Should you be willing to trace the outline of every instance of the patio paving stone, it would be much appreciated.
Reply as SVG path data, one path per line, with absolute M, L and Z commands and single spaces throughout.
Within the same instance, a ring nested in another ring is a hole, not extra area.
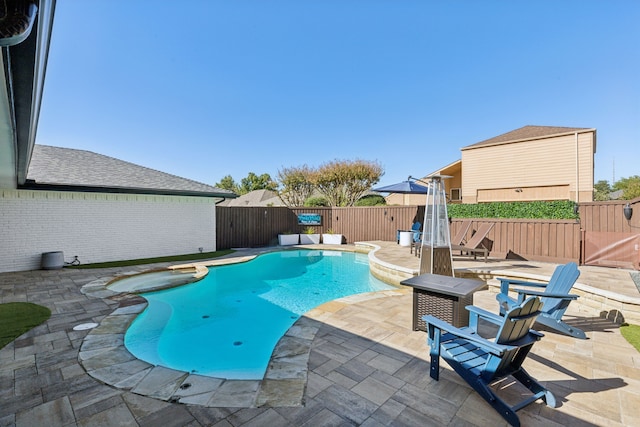
M 19 413 L 16 418 L 16 427 L 28 427 L 50 425 L 62 426 L 75 424 L 75 418 L 71 404 L 66 396 L 59 399 L 44 403 L 29 410 Z
M 213 395 L 208 405 L 208 406 L 225 407 L 231 407 L 250 408 L 255 406 L 256 398 L 256 394 L 260 388 L 260 381 L 248 380 L 243 381 L 237 380 L 233 380 L 231 381 L 225 381 Z
M 77 422 L 77 427 L 98 427 L 121 426 L 132 426 L 137 425 L 136 420 L 131 413 L 126 405 L 123 403 L 113 407 L 111 407 L 100 412 L 94 414 L 86 418 L 79 419 Z
M 316 400 L 321 401 L 325 406 L 329 410 L 345 419 L 358 424 L 362 423 L 377 409 L 377 405 L 372 402 L 348 389 L 337 384 L 333 384 L 316 396 Z
M 307 381 L 306 374 L 304 378 L 278 379 L 265 379 L 262 383 L 256 401 L 256 406 L 261 407 L 265 406 L 276 407 L 303 406 L 300 398 L 304 393 Z
M 173 395 L 188 376 L 185 372 L 178 371 L 158 366 L 154 366 L 144 377 L 131 391 L 134 393 L 164 400 L 168 400 Z
M 104 383 L 111 384 L 126 384 L 121 388 L 131 388 L 138 384 L 148 373 L 152 369 L 152 365 L 136 359 L 126 362 L 90 371 L 90 375 L 94 378 Z M 134 385 L 129 385 L 132 380 L 136 380 Z

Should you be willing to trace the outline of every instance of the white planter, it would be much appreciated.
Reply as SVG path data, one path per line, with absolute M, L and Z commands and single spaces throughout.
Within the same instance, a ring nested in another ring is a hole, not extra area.
M 279 245 L 283 246 L 290 245 L 297 245 L 299 242 L 299 234 L 279 234 L 278 237 Z
M 342 244 L 342 240 L 343 236 L 340 234 L 322 234 L 322 240 L 324 244 Z
M 320 234 L 300 234 L 300 244 L 319 244 L 320 242 Z

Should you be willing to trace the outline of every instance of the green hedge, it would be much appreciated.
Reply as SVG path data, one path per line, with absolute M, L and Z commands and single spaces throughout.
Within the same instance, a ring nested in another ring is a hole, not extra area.
M 355 202 L 355 206 L 381 206 L 386 205 L 386 201 L 385 201 L 384 197 L 383 197 L 379 195 L 368 195 L 361 198 Z
M 447 205 L 449 216 L 453 218 L 514 218 L 537 219 L 577 219 L 578 215 L 574 213 L 575 202 L 571 201 L 537 201 L 533 202 L 513 202 L 501 203 L 497 202 L 477 204 L 451 204 Z
M 326 199 L 326 198 L 320 196 L 318 197 L 311 197 L 305 200 L 304 205 L 306 207 L 326 207 L 330 205 Z

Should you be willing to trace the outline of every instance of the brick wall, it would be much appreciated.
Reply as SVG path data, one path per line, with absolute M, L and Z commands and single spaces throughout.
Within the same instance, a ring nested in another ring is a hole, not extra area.
M 109 194 L 97 193 L 77 193 L 23 190 L 0 190 L 0 272 L 40 269 L 42 252 L 63 251 L 65 261 L 70 262 L 76 254 L 82 263 L 89 263 L 191 253 L 196 253 L 202 247 L 204 251 L 216 251 L 215 220 L 215 205 L 213 199 L 196 197 Z

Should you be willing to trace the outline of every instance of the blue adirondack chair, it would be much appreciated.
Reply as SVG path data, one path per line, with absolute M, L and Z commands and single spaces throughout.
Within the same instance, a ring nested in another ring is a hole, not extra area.
M 419 256 L 422 243 L 422 231 L 414 231 L 413 233 L 410 250 L 410 253 L 414 253 L 417 256 Z
M 470 327 L 457 328 L 431 315 L 422 316 L 427 326 L 431 360 L 430 376 L 439 381 L 439 361 L 441 357 L 512 426 L 519 426 L 520 422 L 516 411 L 540 399 L 546 402 L 547 406 L 555 407 L 556 403 L 554 395 L 535 380 L 521 366 L 535 342 L 544 336 L 530 328 L 543 305 L 538 297 L 530 297 L 501 316 L 486 311 L 474 306 L 465 307 L 470 313 Z M 512 406 L 499 397 L 489 385 L 510 375 L 531 391 L 531 395 Z M 478 321 L 479 317 L 498 326 L 498 330 L 494 340 L 489 340 L 478 335 Z
M 538 283 L 512 279 L 500 278 L 501 286 L 501 292 L 495 296 L 500 305 L 500 313 L 503 314 L 510 308 L 524 300 L 528 296 L 539 296 L 543 304 L 543 309 L 537 319 L 537 323 L 565 334 L 581 339 L 586 339 L 585 332 L 562 321 L 563 316 L 571 301 L 577 299 L 579 295 L 569 294 L 570 291 L 580 274 L 576 263 L 571 262 L 564 265 L 558 265 L 548 283 Z M 512 289 L 518 293 L 517 299 L 512 298 L 507 294 L 511 285 L 525 287 Z

